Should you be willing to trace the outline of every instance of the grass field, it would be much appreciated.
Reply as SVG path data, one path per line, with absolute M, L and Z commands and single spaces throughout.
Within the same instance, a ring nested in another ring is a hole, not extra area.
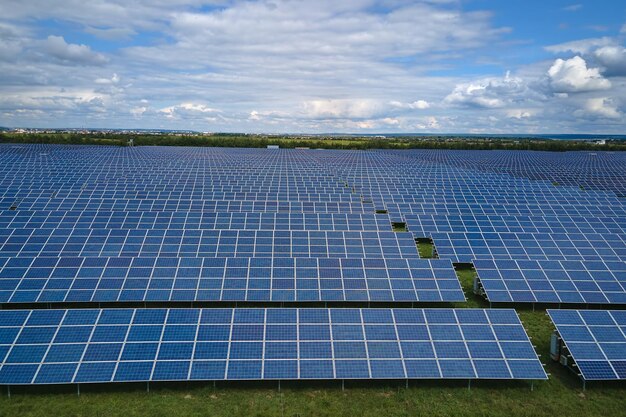
M 625 385 L 592 383 L 583 391 L 580 379 L 549 359 L 549 339 L 553 326 L 544 311 L 520 307 L 518 312 L 550 375 L 550 381 L 535 382 L 532 391 L 530 382 L 500 382 L 474 381 L 469 389 L 466 381 L 411 381 L 409 388 L 405 388 L 404 381 L 383 383 L 348 382 L 343 392 L 338 382 L 317 384 L 309 383 L 283 383 L 280 392 L 276 384 L 260 384 L 222 383 L 213 388 L 212 384 L 178 384 L 152 385 L 149 393 L 144 385 L 107 385 L 95 387 L 81 386 L 81 396 L 77 395 L 75 387 L 59 387 L 50 392 L 44 389 L 21 391 L 13 389 L 11 399 L 5 392 L 0 399 L 0 416 L 120 416 L 124 417 L 139 416 L 351 416 L 541 416 L 626 416 L 626 389 Z M 453 307 L 488 307 L 488 304 L 471 292 L 474 271 L 470 269 L 457 270 L 468 299 L 468 303 L 456 303 Z M 433 250 L 426 244 L 420 244 L 420 253 L 426 257 Z

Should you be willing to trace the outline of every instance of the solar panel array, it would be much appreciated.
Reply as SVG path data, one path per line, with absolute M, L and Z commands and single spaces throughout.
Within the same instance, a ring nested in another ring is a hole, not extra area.
M 626 311 L 621 310 L 607 311 L 579 310 L 547 310 L 549 314 L 584 380 L 626 380 Z
M 351 156 L 338 157 L 334 167 L 369 198 L 377 209 L 385 209 L 393 222 L 404 222 L 415 238 L 432 238 L 437 257 L 457 263 L 466 263 L 475 265 L 479 279 L 479 290 L 491 302 L 551 302 L 624 304 L 626 300 L 626 277 L 623 273 L 626 259 L 626 157 L 623 153 L 583 152 L 502 152 L 414 150 L 408 151 L 378 151 L 359 157 L 359 164 L 349 163 Z M 557 268 L 554 263 L 541 280 L 526 280 L 519 277 L 536 275 L 537 265 L 543 265 L 545 261 L 560 261 Z M 589 263 L 593 264 L 590 278 L 585 282 L 579 277 Z M 504 260 L 517 261 L 515 268 L 510 267 Z M 499 265 L 506 265 L 506 269 L 500 270 Z
M 107 310 L 58 310 L 59 322 L 41 325 L 42 339 L 19 338 L 40 309 L 10 313 L 26 315 L 20 325 L 0 326 L 6 340 L 0 383 L 71 383 L 90 380 L 286 379 L 411 378 L 546 378 L 515 314 L 517 341 L 507 340 L 490 310 L 350 310 L 348 325 L 362 329 L 358 340 L 334 338 L 334 316 L 341 317 L 340 310 L 287 310 L 261 309 L 211 310 L 213 314 L 254 316 L 254 340 L 235 340 L 225 337 L 212 341 L 197 339 L 206 310 L 172 310 L 173 302 L 203 302 L 207 307 L 219 302 L 280 303 L 342 302 L 415 303 L 466 301 L 452 263 L 474 263 L 487 299 L 496 302 L 539 302 L 621 304 L 626 302 L 626 206 L 624 199 L 626 159 L 622 154 L 602 153 L 481 152 L 420 150 L 402 151 L 351 151 L 144 147 L 133 148 L 0 144 L 0 304 L 36 307 L 77 303 L 92 308 L 104 302 Z M 184 340 L 147 340 L 142 348 L 126 338 L 135 328 L 134 317 L 153 314 L 163 336 L 171 318 L 190 313 L 197 321 L 174 324 L 186 326 Z M 90 334 L 88 339 L 57 342 L 56 333 L 71 314 L 89 316 L 131 314 L 125 323 L 107 324 L 89 320 L 73 325 Z M 301 326 L 320 325 L 330 336 L 319 340 L 320 357 L 303 357 Z M 46 359 L 56 344 L 76 345 L 76 360 L 59 363 Z M 415 238 L 432 238 L 439 259 L 419 259 Z M 116 344 L 106 360 L 84 360 L 84 355 L 103 344 Z M 165 310 L 113 310 L 126 303 L 161 302 Z M 426 326 L 427 338 L 413 340 L 399 329 L 403 326 Z M 301 318 L 313 313 L 330 318 L 325 323 L 303 323 Z M 126 331 L 123 341 L 93 339 L 92 335 L 107 330 L 114 339 Z M 399 323 L 398 317 L 411 314 L 424 318 L 423 324 Z M 268 340 L 274 325 L 285 327 L 284 340 Z M 161 347 L 186 352 L 179 358 L 160 357 Z M 445 333 L 429 320 L 429 316 L 447 317 Z M 133 359 L 122 359 L 126 348 L 148 350 Z M 424 342 L 415 358 L 402 343 Z M 392 232 L 392 223 L 406 223 L 408 232 Z M 272 322 L 269 317 L 282 310 L 285 322 Z M 477 319 L 468 329 L 461 319 L 467 314 Z M 232 321 L 211 325 L 228 326 L 233 333 L 238 323 Z M 526 345 L 524 350 L 508 350 L 514 342 Z M 21 351 L 30 362 L 13 362 Z M 215 358 L 195 356 L 225 353 L 230 356 Z M 353 357 L 339 356 L 345 347 Z M 241 349 L 253 357 L 240 359 Z M 384 333 L 368 332 L 372 325 Z
M 149 309 L 84 310 L 0 311 L 0 359 L 5 363 L 0 370 L 0 384 L 49 384 L 135 381 L 317 379 L 542 379 L 547 377 L 514 310 L 392 309 Z

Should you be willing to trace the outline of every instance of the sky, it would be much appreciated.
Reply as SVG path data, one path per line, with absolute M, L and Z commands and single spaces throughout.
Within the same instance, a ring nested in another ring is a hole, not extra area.
M 433 0 L 417 1 L 393 0 L 232 0 L 0 0 L 0 126 L 52 128 L 124 128 L 187 129 L 208 132 L 293 133 L 390 133 L 625 134 L 626 121 L 626 2 L 616 0 L 572 1 Z

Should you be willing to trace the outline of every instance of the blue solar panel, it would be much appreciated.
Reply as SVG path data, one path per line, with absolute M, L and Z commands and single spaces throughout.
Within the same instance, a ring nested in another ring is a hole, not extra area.
M 366 258 L 368 259 L 302 258 L 107 258 L 102 257 L 86 258 L 77 257 L 57 258 L 10 258 L 0 262 L 0 302 L 9 303 L 147 301 L 394 301 L 415 302 L 464 301 L 465 297 L 450 261 L 444 260 Z
M 485 260 L 475 260 L 475 265 L 480 284 L 488 300 L 492 302 L 566 303 L 577 304 L 626 304 L 626 263 L 622 262 L 563 261 Z
M 55 384 L 124 381 L 144 381 L 285 379 L 547 379 L 546 375 L 515 312 L 511 310 L 443 309 L 436 310 L 360 309 L 216 309 L 106 310 L 82 310 L 0 311 L 1 348 L 8 352 L 0 361 L 0 384 Z M 86 341 L 82 332 L 67 331 L 86 327 L 91 335 Z M 157 335 L 145 339 L 136 335 Z
M 419 258 L 414 239 L 410 233 L 395 233 L 391 231 L 304 231 L 204 230 L 180 230 L 84 229 L 5 229 L 5 239 L 0 240 L 0 257 L 68 257 L 72 256 L 93 257 L 119 256 L 124 257 L 150 256 L 155 257 L 268 257 L 352 257 Z
M 584 380 L 621 380 L 626 379 L 626 311 L 576 310 L 547 310 L 568 350 Z

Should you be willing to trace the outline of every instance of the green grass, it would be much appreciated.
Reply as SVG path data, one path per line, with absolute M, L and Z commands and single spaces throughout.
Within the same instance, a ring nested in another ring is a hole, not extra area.
M 307 383 L 283 383 L 280 393 L 276 386 L 266 385 L 219 384 L 215 390 L 211 385 L 173 385 L 153 386 L 149 394 L 140 386 L 112 385 L 95 388 L 82 386 L 80 398 L 70 386 L 52 392 L 14 393 L 10 399 L 4 394 L 0 399 L 0 416 L 40 417 L 57 416 L 168 416 L 374 416 L 534 416 L 599 416 L 606 417 L 626 415 L 626 386 L 593 383 L 583 392 L 581 381 L 569 371 L 549 359 L 549 340 L 553 327 L 545 312 L 521 306 L 517 308 L 521 319 L 551 377 L 549 381 L 535 382 L 533 392 L 529 382 L 500 382 L 474 381 L 468 391 L 467 381 L 412 381 L 406 390 L 403 382 L 375 383 L 346 383 L 345 392 L 337 381 L 318 385 Z M 456 270 L 469 301 L 453 304 L 458 308 L 488 308 L 488 303 L 471 292 L 475 270 L 467 268 Z M 429 244 L 420 244 L 420 253 L 430 254 Z
M 419 254 L 421 258 L 430 259 L 434 258 L 433 257 L 433 247 L 432 243 L 422 242 L 418 242 L 417 245 Z

